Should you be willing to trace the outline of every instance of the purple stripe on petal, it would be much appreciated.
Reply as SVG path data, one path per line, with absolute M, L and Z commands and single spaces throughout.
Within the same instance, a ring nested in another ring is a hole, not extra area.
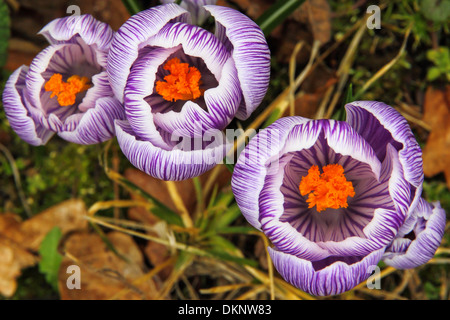
M 171 23 L 166 25 L 154 36 L 147 41 L 144 45 L 167 48 L 172 48 L 181 45 L 185 54 L 190 56 L 202 58 L 207 67 L 219 82 L 221 81 L 221 76 L 224 65 L 228 60 L 230 56 L 230 54 L 219 40 L 211 33 L 197 26 L 185 23 Z
M 89 109 L 94 107 L 97 100 L 104 97 L 114 96 L 111 89 L 106 71 L 100 73 L 93 76 L 91 80 L 92 84 L 92 87 L 88 89 L 85 96 L 82 101 L 78 106 L 78 109 L 84 112 Z
M 171 150 L 165 150 L 155 146 L 150 142 L 137 140 L 135 135 L 127 121 L 118 121 L 116 123 L 116 133 L 120 148 L 124 154 L 135 167 L 148 174 L 156 178 L 163 180 L 183 180 L 198 176 L 209 170 L 222 161 L 229 147 L 221 141 L 213 141 L 205 148 L 198 150 L 183 150 L 176 147 Z
M 176 52 L 177 48 L 166 49 L 164 48 L 146 48 L 141 51 L 141 55 L 132 68 L 126 84 L 125 91 L 124 103 L 126 115 L 130 125 L 133 129 L 133 131 L 140 139 L 150 141 L 156 146 L 166 149 L 170 148 L 160 135 L 154 122 L 154 116 L 152 112 L 152 107 L 146 102 L 145 98 L 152 94 L 158 68 L 170 55 Z
M 329 256 L 328 252 L 318 246 L 315 242 L 308 239 L 298 232 L 290 223 L 282 221 L 277 217 L 284 213 L 283 200 L 283 194 L 279 191 L 282 186 L 283 176 L 280 172 L 284 171 L 284 167 L 289 161 L 289 156 L 280 161 L 277 169 L 273 168 L 274 172 L 266 177 L 264 186 L 259 197 L 259 204 L 261 229 L 274 245 L 281 251 L 309 260 L 320 260 Z
M 390 142 L 399 152 L 401 164 L 402 163 L 406 180 L 416 188 L 420 187 L 424 179 L 422 160 L 422 152 L 405 118 L 400 115 L 395 109 L 381 102 L 369 101 L 356 101 L 346 105 L 347 115 L 347 122 L 365 139 L 371 144 L 380 160 L 383 161 L 386 151 L 386 147 Z
M 125 117 L 123 107 L 121 103 L 113 97 L 104 97 L 96 100 L 95 107 L 88 109 L 84 114 L 76 114 L 72 117 L 76 118 L 72 125 L 70 125 L 72 120 L 70 116 L 65 123 L 65 130 L 58 133 L 61 138 L 74 143 L 86 145 L 100 143 L 109 140 L 115 136 L 115 130 L 114 121 L 117 119 L 124 119 Z
M 370 166 L 375 177 L 378 178 L 380 174 L 381 167 L 381 163 L 377 158 L 371 146 L 356 132 L 348 124 L 344 122 L 332 121 L 330 120 L 324 132 L 328 145 L 332 148 L 335 153 L 338 153 L 343 156 L 350 156 L 354 159 L 367 164 Z
M 123 94 L 127 79 L 132 65 L 137 58 L 142 45 L 151 37 L 158 33 L 167 23 L 179 21 L 184 22 L 189 22 L 189 14 L 179 6 L 174 4 L 168 4 L 150 8 L 133 16 L 125 22 L 117 32 L 112 42 L 108 57 L 107 70 L 113 91 L 118 99 L 123 103 Z
M 39 53 L 32 61 L 27 77 L 26 83 L 29 100 L 34 107 L 40 109 L 46 114 L 52 113 L 56 109 L 60 108 L 56 97 L 49 99 L 50 92 L 45 92 L 44 86 L 53 74 L 58 73 L 63 76 L 63 80 L 67 80 L 70 76 L 77 75 L 81 77 L 86 77 L 90 78 L 102 71 L 102 67 L 96 61 L 95 49 L 84 44 L 60 44 L 50 46 Z
M 403 167 L 400 162 L 398 153 L 393 146 L 389 144 L 387 147 L 386 159 L 389 159 L 387 166 L 391 167 L 389 181 L 389 191 L 392 199 L 393 199 L 396 209 L 403 218 L 401 224 L 403 224 L 404 220 L 407 216 L 411 203 L 411 188 L 409 183 L 405 180 Z
M 49 42 L 51 44 L 67 43 L 73 41 L 77 41 L 75 37 L 81 37 L 87 45 L 95 45 L 98 50 L 104 51 L 108 50 L 114 35 L 114 32 L 108 24 L 99 21 L 90 15 L 86 15 L 76 16 L 76 15 L 53 20 L 42 29 L 39 33 L 45 37 Z
M 409 219 L 415 222 L 410 233 L 413 238 L 411 241 L 409 234 L 405 235 L 401 234 L 392 243 L 387 249 L 383 259 L 386 264 L 399 269 L 405 269 L 414 268 L 428 262 L 434 255 L 442 240 L 445 231 L 446 217 L 445 211 L 443 210 L 438 202 L 430 204 L 420 197 L 419 203 Z
M 236 164 L 234 170 L 231 183 L 234 195 L 242 213 L 250 224 L 259 230 L 261 226 L 259 220 L 259 202 L 258 198 L 263 186 L 268 169 L 266 165 L 273 158 L 278 158 L 280 151 L 284 146 L 284 141 L 289 134 L 293 127 L 307 122 L 311 120 L 300 117 L 281 118 L 265 129 L 261 130 L 256 136 L 252 138 L 246 148 L 240 153 Z
M 25 104 L 26 96 L 26 89 L 25 84 L 28 67 L 22 66 L 11 75 L 6 84 L 3 93 L 3 105 L 8 120 L 12 128 L 18 135 L 22 139 L 28 143 L 35 146 L 41 145 L 45 145 L 52 136 L 53 132 L 48 130 L 38 122 L 35 121 L 30 115 Z
M 194 24 L 200 25 L 204 23 L 207 18 L 209 17 L 209 13 L 202 7 L 205 5 L 212 5 L 216 4 L 217 0 L 183 0 L 180 5 L 185 9 L 191 14 L 192 22 Z M 169 3 L 173 3 L 177 0 L 161 0 L 161 3 L 165 4 Z
M 224 43 L 225 47 L 230 48 L 230 43 L 233 48 L 231 52 L 236 64 L 238 75 L 241 85 L 245 102 L 236 115 L 237 118 L 243 120 L 249 117 L 252 112 L 258 107 L 265 95 L 269 84 L 270 76 L 270 52 L 264 35 L 259 27 L 250 19 L 238 11 L 233 9 L 221 6 L 208 5 L 203 7 L 212 14 L 216 21 L 216 36 Z
M 43 89 L 43 87 L 47 79 L 44 79 L 42 75 L 47 69 L 51 60 L 55 53 L 64 48 L 63 44 L 58 45 L 53 45 L 46 48 L 42 51 L 35 57 L 31 63 L 29 71 L 27 75 L 26 83 L 28 95 L 30 101 L 34 107 L 44 111 L 46 106 L 41 104 L 41 96 Z M 70 70 L 68 64 L 64 63 L 59 64 L 55 63 L 52 67 L 53 67 L 54 73 L 59 73 L 64 74 Z
M 367 280 L 370 276 L 374 266 L 376 266 L 380 260 L 383 253 L 384 249 L 377 250 L 364 257 L 361 257 L 353 263 L 351 258 L 348 263 L 337 259 L 329 259 L 321 263 L 317 262 L 313 264 L 312 262 L 290 255 L 269 247 L 268 250 L 276 269 L 286 281 L 298 288 L 308 293 L 318 296 L 327 296 L 340 294 L 351 289 L 363 281 Z M 345 258 L 340 260 L 346 260 Z

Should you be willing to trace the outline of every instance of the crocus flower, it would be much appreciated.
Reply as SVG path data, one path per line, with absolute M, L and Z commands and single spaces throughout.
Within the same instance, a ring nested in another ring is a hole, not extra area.
M 67 17 L 54 20 L 44 27 L 40 32 L 48 41 L 50 45 L 36 56 L 30 66 L 22 66 L 11 75 L 6 84 L 3 95 L 3 103 L 6 114 L 12 129 L 24 140 L 33 145 L 44 145 L 55 133 L 67 141 L 82 144 L 92 144 L 102 142 L 111 138 L 115 135 L 114 124 L 115 119 L 124 117 L 123 106 L 115 97 L 109 85 L 106 69 L 106 58 L 114 33 L 108 25 L 98 21 L 89 15 Z
M 219 6 L 203 6 L 216 19 L 215 34 L 191 23 L 190 13 L 177 4 L 165 4 L 140 12 L 129 19 L 117 32 L 109 52 L 107 69 L 113 91 L 125 107 L 126 121 L 116 121 L 117 138 L 123 152 L 133 165 L 150 175 L 163 180 L 181 180 L 200 175 L 222 160 L 227 147 L 222 131 L 234 117 L 245 120 L 261 102 L 267 90 L 270 74 L 270 53 L 265 39 L 259 27 L 247 17 L 235 10 Z
M 240 155 L 235 167 L 232 179 L 232 188 L 241 211 L 250 224 L 264 232 L 274 245 L 268 249 L 276 269 L 286 281 L 301 289 L 314 295 L 334 295 L 349 290 L 369 277 L 377 264 L 383 257 L 388 264 L 404 268 L 424 263 L 433 256 L 442 238 L 445 222 L 445 214 L 438 204 L 431 205 L 421 198 L 423 177 L 421 151 L 406 121 L 397 111 L 383 103 L 361 101 L 346 104 L 347 121 L 323 120 L 312 120 L 300 117 L 282 118 L 257 134 Z
M 181 0 L 180 6 L 189 11 L 191 15 L 192 23 L 199 25 L 202 25 L 205 21 L 210 15 L 202 6 L 209 5 L 215 5 L 218 0 Z M 176 0 L 161 0 L 161 3 L 165 4 L 172 3 L 176 2 Z

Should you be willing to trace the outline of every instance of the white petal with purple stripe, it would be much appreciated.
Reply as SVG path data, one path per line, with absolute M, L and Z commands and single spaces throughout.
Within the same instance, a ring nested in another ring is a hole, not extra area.
M 426 263 L 433 257 L 442 240 L 445 231 L 446 217 L 445 211 L 441 207 L 438 201 L 431 204 L 422 198 L 420 198 L 418 205 L 412 213 L 408 223 L 409 229 L 403 229 L 401 234 L 397 237 L 387 249 L 383 257 L 383 261 L 388 265 L 392 266 L 399 269 L 405 269 L 414 268 Z
M 216 23 L 216 35 L 230 51 L 235 61 L 239 79 L 243 94 L 244 100 L 236 116 L 238 119 L 247 119 L 250 115 L 261 103 L 266 93 L 270 78 L 270 52 L 264 35 L 259 27 L 249 18 L 240 12 L 226 7 L 209 5 L 204 7 L 210 12 L 215 19 Z
M 25 104 L 26 96 L 26 75 L 29 68 L 25 66 L 22 66 L 11 75 L 6 84 L 3 93 L 3 105 L 8 120 L 13 130 L 18 134 L 21 139 L 34 146 L 45 145 L 54 133 L 46 128 L 41 124 L 33 119 L 30 115 Z
M 188 12 L 176 4 L 167 4 L 151 8 L 141 12 L 133 16 L 125 22 L 117 32 L 112 42 L 108 57 L 107 69 L 112 89 L 119 101 L 123 102 L 123 97 L 124 91 L 130 70 L 133 64 L 138 57 L 139 53 L 139 49 L 142 49 L 144 43 L 151 37 L 155 35 L 168 23 L 180 21 L 181 22 L 189 22 L 190 18 Z

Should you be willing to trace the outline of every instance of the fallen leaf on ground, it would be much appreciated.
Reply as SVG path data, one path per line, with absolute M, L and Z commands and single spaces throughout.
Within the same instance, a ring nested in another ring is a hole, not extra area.
M 84 217 L 87 213 L 85 205 L 83 201 L 78 199 L 71 199 L 51 207 L 36 215 L 31 218 L 26 220 L 21 224 L 20 231 L 25 237 L 22 245 L 31 250 L 36 251 L 38 250 L 41 242 L 49 231 L 54 227 L 59 227 L 64 235 L 72 231 L 86 229 L 87 227 L 87 222 Z
M 235 0 L 231 3 L 235 4 L 235 6 L 231 6 L 232 7 L 236 9 L 244 11 L 246 15 L 255 20 L 258 18 L 276 2 L 275 0 Z M 229 1 L 219 0 L 216 5 L 222 5 L 229 6 L 231 5 L 227 2 Z
M 108 239 L 119 254 L 128 261 L 122 259 L 107 247 L 99 235 L 90 233 L 75 233 L 69 236 L 63 245 L 66 256 L 62 261 L 59 276 L 59 289 L 62 300 L 96 300 L 119 299 L 131 300 L 154 299 L 157 293 L 157 285 L 153 279 L 144 279 L 144 258 L 142 253 L 132 237 L 120 232 L 112 231 L 107 234 Z M 78 266 L 80 271 L 80 289 L 69 289 L 67 282 L 72 273 L 68 272 L 68 267 L 73 265 Z M 71 260 L 68 256 L 72 257 L 77 260 Z
M 87 222 L 83 217 L 86 213 L 86 209 L 83 201 L 75 199 L 58 204 L 24 221 L 21 220 L 19 216 L 9 213 L 0 214 L 0 293 L 6 297 L 10 297 L 14 294 L 17 287 L 16 279 L 21 275 L 21 269 L 35 265 L 39 259 L 37 253 L 41 243 L 49 231 L 55 227 L 59 227 L 64 235 L 75 230 L 85 230 L 87 227 Z
M 20 276 L 22 268 L 30 267 L 37 263 L 38 259 L 34 255 L 12 240 L 1 235 L 0 236 L 0 294 L 6 297 L 11 297 L 15 292 L 17 288 L 17 284 L 16 279 Z
M 423 149 L 423 164 L 425 177 L 431 177 L 442 172 L 445 174 L 448 189 L 450 189 L 450 85 L 447 85 L 445 90 L 437 89 L 432 87 L 428 87 L 425 96 L 423 121 L 427 123 L 432 128 L 425 145 Z
M 300 22 L 307 24 L 309 28 L 313 35 L 314 39 L 319 41 L 323 44 L 327 43 L 331 38 L 331 13 L 329 3 L 325 0 L 308 0 L 303 3 L 298 9 L 294 11 L 293 16 L 294 19 Z
M 304 2 L 299 8 L 294 11 L 288 19 L 279 27 L 279 31 L 271 34 L 271 36 L 277 39 L 277 44 L 273 53 L 277 56 L 277 61 L 285 63 L 289 63 L 292 52 L 297 43 L 302 41 L 311 47 L 315 39 L 320 42 L 322 45 L 330 41 L 332 28 L 331 23 L 331 13 L 329 5 L 326 0 L 310 0 Z M 296 58 L 297 64 L 306 64 L 310 56 L 310 50 L 303 49 L 298 53 Z
M 81 8 L 82 12 L 88 12 L 94 16 L 97 19 L 110 25 L 113 30 L 117 31 L 121 26 L 125 22 L 129 19 L 130 15 L 122 0 L 98 0 L 94 1 L 86 0 L 77 0 L 71 2 L 71 4 L 77 5 Z

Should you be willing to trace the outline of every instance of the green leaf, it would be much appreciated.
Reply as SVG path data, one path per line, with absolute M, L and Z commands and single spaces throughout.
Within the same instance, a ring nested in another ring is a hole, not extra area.
M 447 21 L 450 17 L 450 1 L 434 0 L 422 0 L 420 4 L 421 8 L 421 11 L 426 18 L 434 22 L 438 23 Z
M 224 161 L 226 168 L 231 172 L 229 173 L 233 173 L 234 171 L 234 164 L 227 163 L 225 158 Z
M 343 106 L 345 106 L 345 104 L 355 101 L 353 99 L 353 89 L 352 84 L 350 84 L 347 89 L 347 91 L 345 97 Z
M 440 47 L 436 49 L 431 49 L 427 51 L 426 56 L 427 54 L 427 59 L 433 62 L 435 66 L 429 68 L 427 75 L 427 80 L 432 81 L 438 78 L 442 75 L 446 75 L 447 77 L 450 72 L 450 52 L 449 48 L 445 47 Z
M 303 0 L 278 0 L 275 4 L 260 16 L 256 21 L 256 22 L 260 27 L 263 33 L 267 36 L 279 25 L 297 8 L 305 1 Z
M 434 63 L 437 66 L 444 69 L 450 67 L 450 51 L 448 47 L 440 47 L 436 49 L 432 49 L 428 50 L 426 54 L 428 59 Z
M 427 75 L 427 80 L 430 81 L 436 80 L 441 74 L 441 72 L 439 68 L 437 67 L 432 67 L 428 70 Z
M 209 243 L 212 248 L 206 251 L 210 254 L 222 260 L 235 262 L 241 265 L 248 265 L 256 268 L 259 264 L 255 261 L 250 259 L 240 257 L 232 254 L 239 251 L 233 243 L 226 239 L 218 235 L 214 235 L 209 238 Z
M 6 64 L 7 56 L 8 40 L 10 36 L 10 22 L 8 6 L 4 0 L 0 0 L 0 67 L 2 67 Z
M 58 251 L 59 242 L 62 236 L 61 228 L 55 227 L 49 231 L 43 240 L 40 246 L 39 251 L 41 258 L 39 265 L 39 271 L 44 274 L 47 282 L 58 292 L 58 276 L 59 270 L 63 257 Z
M 221 229 L 226 227 L 233 223 L 237 218 L 241 216 L 241 212 L 240 209 L 237 204 L 233 204 L 223 213 L 218 216 L 215 225 L 217 229 Z
M 141 5 L 136 1 L 134 0 L 122 0 L 122 1 L 124 5 L 127 9 L 130 14 L 133 15 L 138 13 L 142 11 Z
M 180 269 L 184 268 L 191 263 L 194 258 L 194 256 L 190 253 L 182 251 L 180 251 L 174 266 L 176 270 L 180 270 Z
M 247 235 L 252 232 L 254 232 L 257 230 L 253 227 L 241 226 L 229 226 L 231 227 L 226 227 L 218 229 L 217 232 L 221 234 L 245 234 Z
M 281 110 L 279 109 L 275 109 L 269 116 L 266 120 L 262 126 L 262 128 L 266 128 L 267 127 L 280 118 L 281 114 Z

